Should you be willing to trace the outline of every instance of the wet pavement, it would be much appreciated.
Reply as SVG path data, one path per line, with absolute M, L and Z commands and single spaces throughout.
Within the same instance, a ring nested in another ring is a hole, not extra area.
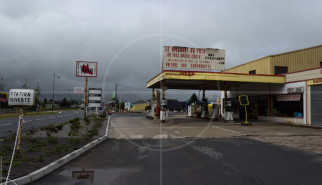
M 322 170 L 322 156 L 315 154 L 303 151 L 266 143 L 245 138 L 229 138 L 199 139 L 195 140 L 191 138 L 180 139 L 137 139 L 133 140 L 117 139 L 110 139 L 95 148 L 51 174 L 33 183 L 33 185 L 54 184 L 70 185 L 77 184 L 136 184 L 140 185 L 145 184 L 224 184 L 293 184 L 320 184 L 322 180 L 320 173 Z
M 47 176 L 32 184 L 38 185 L 43 184 L 153 184 L 321 184 L 322 180 L 320 173 L 322 169 L 321 143 L 322 129 L 316 129 L 296 127 L 260 122 L 253 123 L 253 126 L 242 126 L 238 123 L 227 123 L 216 121 L 186 118 L 184 114 L 175 114 L 168 123 L 162 124 L 157 120 L 151 120 L 144 118 L 144 114 L 113 114 L 110 130 L 110 139 L 89 151 Z

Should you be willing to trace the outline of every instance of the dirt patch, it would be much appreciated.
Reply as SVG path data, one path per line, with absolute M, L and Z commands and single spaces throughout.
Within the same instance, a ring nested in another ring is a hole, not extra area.
M 90 142 L 104 135 L 106 129 L 107 121 L 106 117 L 95 118 L 91 117 L 91 118 L 81 120 L 77 118 L 66 122 L 55 125 L 49 125 L 36 130 L 30 130 L 28 135 L 23 136 L 21 142 L 21 147 L 20 151 L 16 153 L 12 166 L 10 175 L 10 179 L 14 179 L 18 177 L 26 175 L 49 164 L 73 151 L 78 149 Z M 6 177 L 10 163 L 15 139 L 15 133 L 10 133 L 0 144 L 0 156 L 2 156 L 2 176 Z

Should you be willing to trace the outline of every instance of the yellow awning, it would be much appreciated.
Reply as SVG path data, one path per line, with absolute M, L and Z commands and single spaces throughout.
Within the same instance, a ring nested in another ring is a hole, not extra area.
M 285 76 L 277 75 L 261 75 L 239 74 L 234 73 L 214 72 L 207 72 L 185 71 L 176 71 L 168 70 L 162 72 L 146 83 L 147 88 L 161 88 L 162 81 L 165 80 L 166 85 L 167 89 L 185 89 L 198 90 L 202 89 L 209 90 L 223 90 L 226 83 L 230 85 L 236 85 L 248 83 L 265 83 L 267 84 L 272 83 L 281 84 L 285 83 Z

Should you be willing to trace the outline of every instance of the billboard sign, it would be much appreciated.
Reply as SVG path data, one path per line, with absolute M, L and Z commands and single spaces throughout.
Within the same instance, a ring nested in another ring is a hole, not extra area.
M 199 48 L 193 48 L 173 46 L 164 46 L 163 51 L 163 60 L 162 65 L 163 69 L 172 69 L 187 70 L 185 69 L 194 70 L 204 71 L 221 70 L 225 70 L 225 50 L 221 49 Z
M 4 92 L 0 92 L 0 102 L 3 101 L 4 102 L 8 101 L 8 93 Z
M 125 107 L 123 108 L 128 109 L 133 108 L 133 103 L 129 102 L 125 102 Z
M 301 99 L 301 94 L 294 94 L 292 95 L 278 95 L 277 97 L 277 101 L 300 101 Z
M 74 87 L 74 94 L 79 95 L 80 95 L 84 93 L 83 87 Z
M 29 106 L 33 106 L 35 102 L 35 91 L 32 89 L 10 89 L 9 93 L 8 104 L 10 106 L 23 106 L 21 107 Z
M 76 61 L 76 77 L 97 77 L 97 62 L 92 62 L 80 61 Z

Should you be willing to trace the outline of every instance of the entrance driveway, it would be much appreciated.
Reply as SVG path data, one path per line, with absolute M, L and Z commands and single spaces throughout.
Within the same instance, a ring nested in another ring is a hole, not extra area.
M 112 117 L 110 137 L 117 139 L 145 139 L 152 138 L 156 139 L 161 138 L 218 138 L 245 137 L 262 141 L 295 148 L 317 153 L 322 154 L 322 129 L 308 128 L 299 127 L 254 121 L 252 122 L 252 126 L 241 126 L 241 124 L 236 122 L 232 123 L 226 123 L 222 121 L 214 121 L 202 119 L 187 118 L 185 114 L 178 113 L 171 116 L 170 120 L 166 123 L 162 123 L 158 120 L 145 119 L 144 114 L 114 114 Z

